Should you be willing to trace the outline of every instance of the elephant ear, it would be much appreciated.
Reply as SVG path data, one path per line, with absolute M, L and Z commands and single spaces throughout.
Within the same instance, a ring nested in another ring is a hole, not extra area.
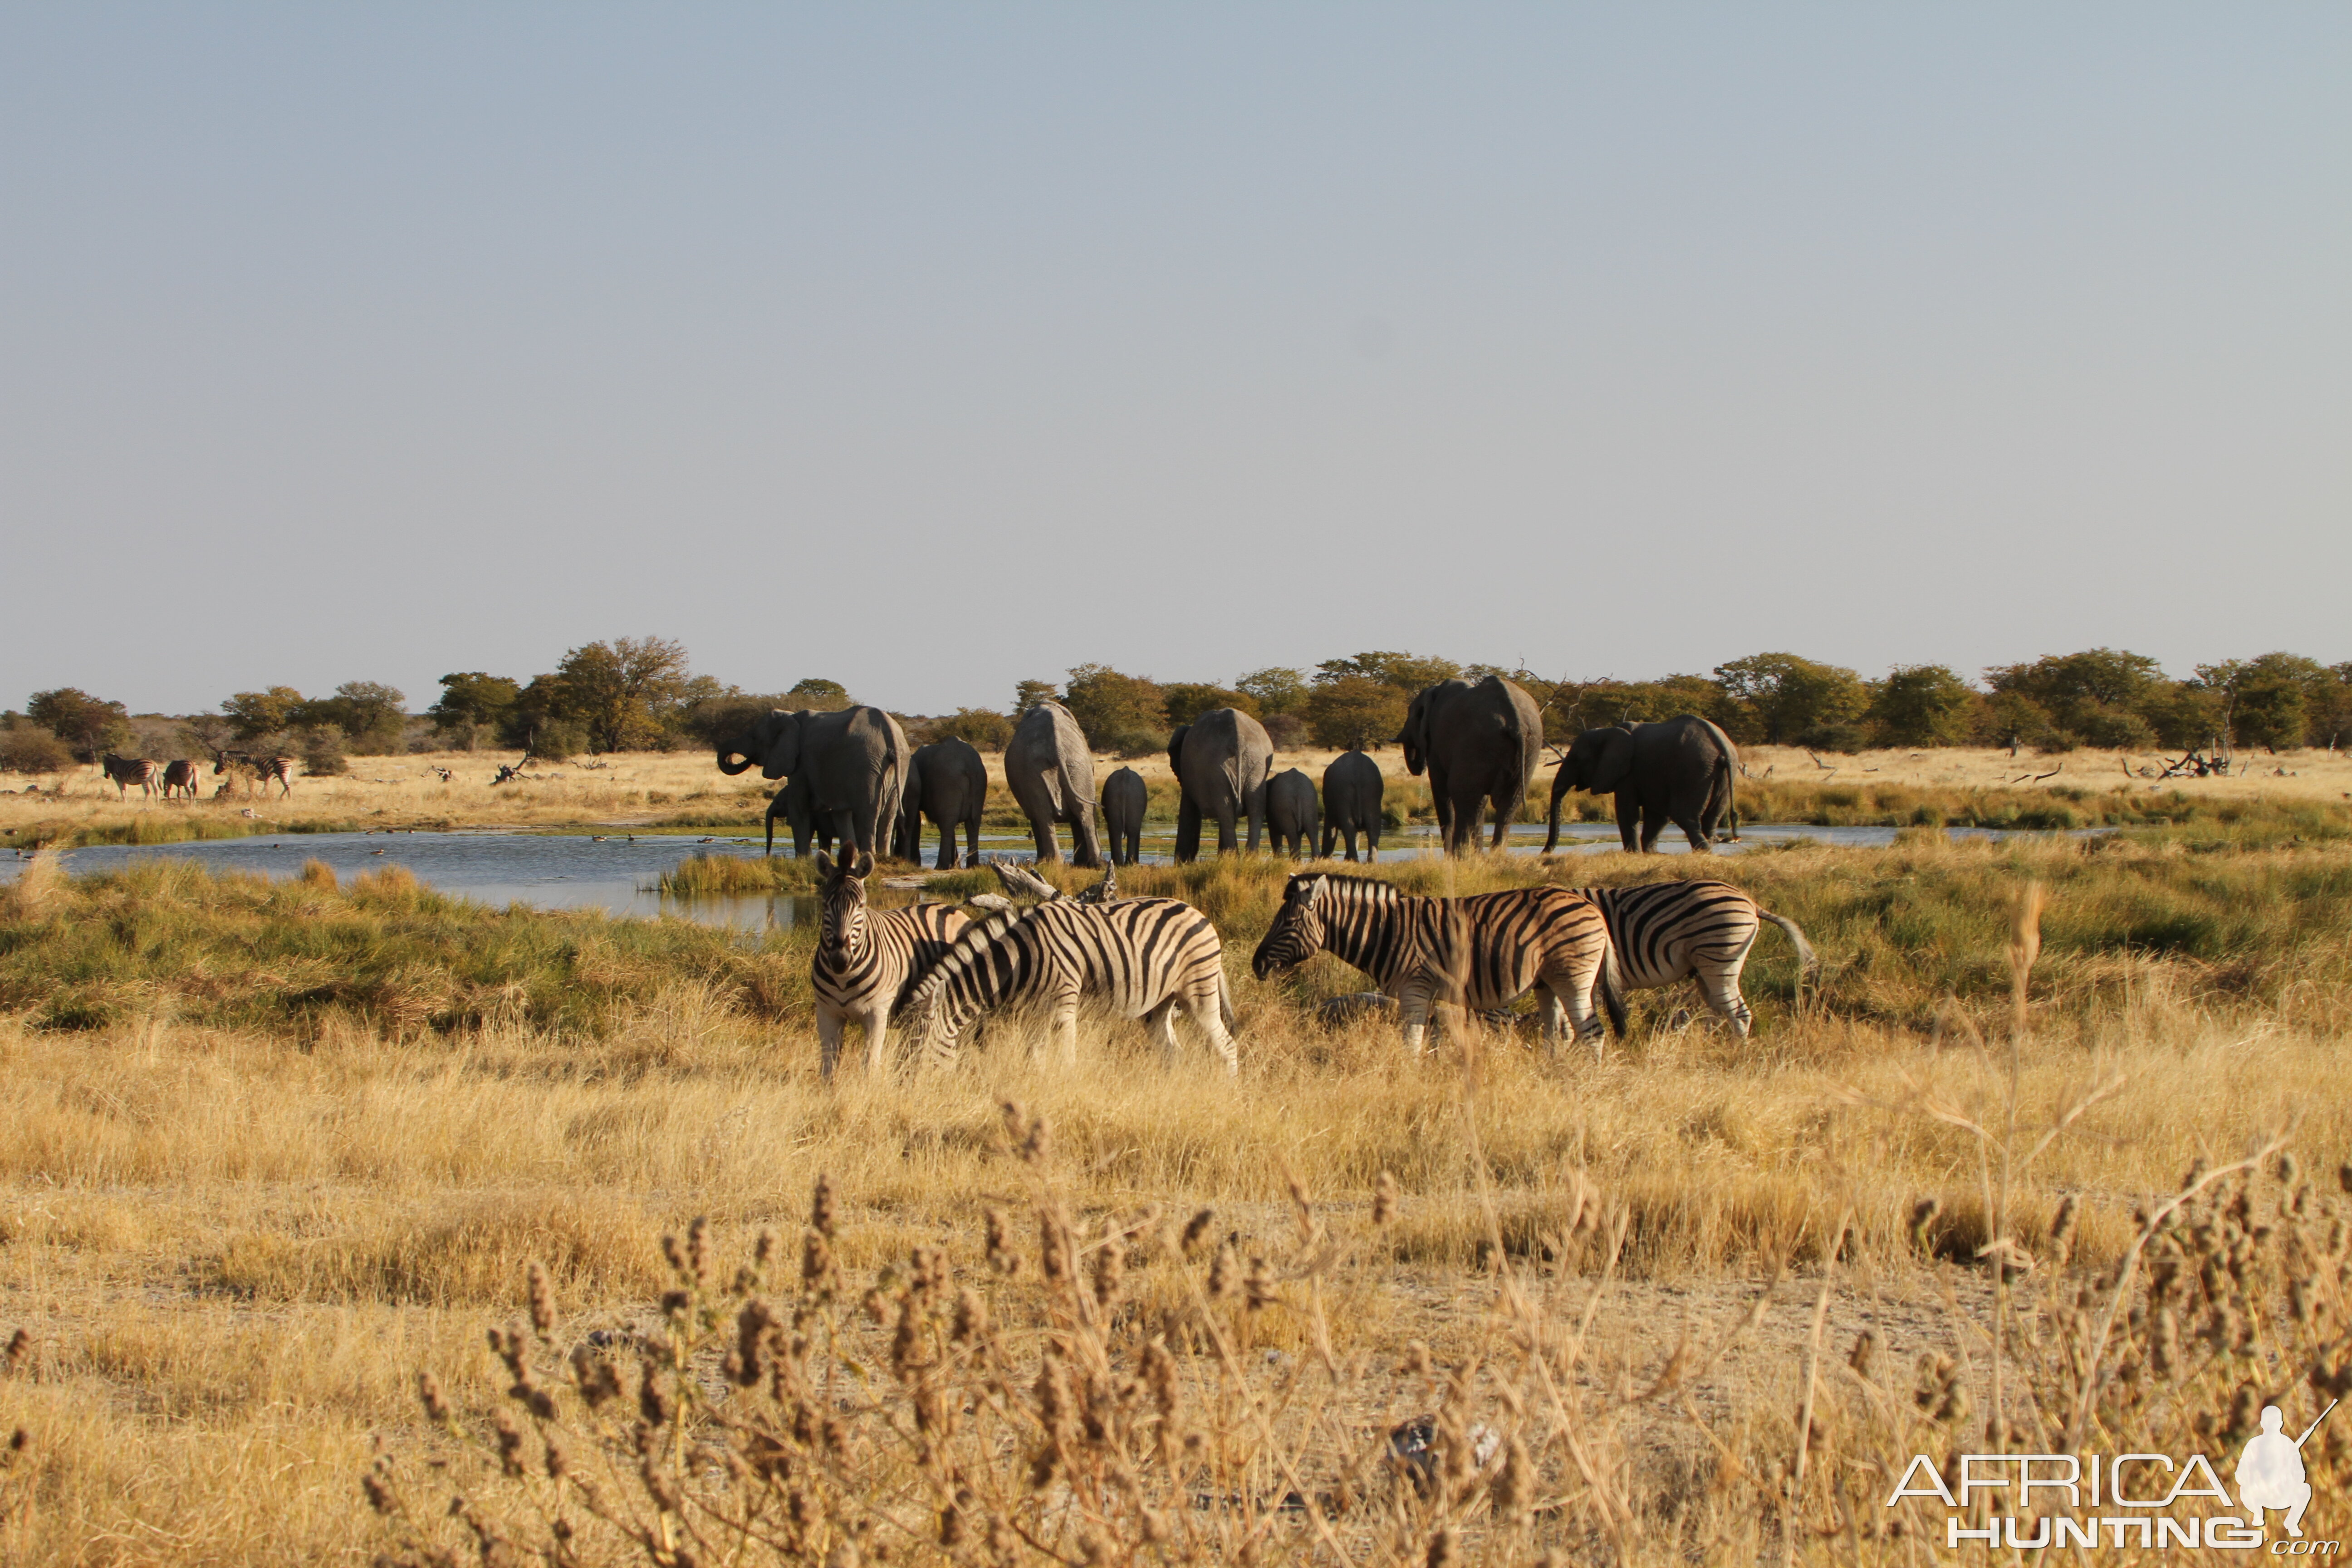
M 1178 725 L 1171 733 L 1168 745 L 1168 752 L 1171 771 L 1179 773 L 1181 783 L 1181 749 L 1191 725 Z
M 1409 773 L 1418 776 L 1423 773 L 1425 761 L 1423 731 L 1425 728 L 1428 704 L 1428 691 L 1423 691 L 1412 699 L 1397 741 L 1402 747 Z
M 1599 759 L 1592 771 L 1590 790 L 1596 794 L 1612 794 L 1622 787 L 1633 761 L 1634 737 L 1630 730 L 1618 729 L 1610 732 L 1602 742 Z

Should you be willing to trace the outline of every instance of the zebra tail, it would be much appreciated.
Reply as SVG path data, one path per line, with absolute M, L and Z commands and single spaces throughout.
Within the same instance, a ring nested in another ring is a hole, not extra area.
M 1236 1017 L 1231 997 L 1231 983 L 1221 963 L 1219 973 L 1219 1003 L 1222 1023 L 1229 1036 L 1236 1031 Z
M 1817 984 L 1820 971 L 1820 961 L 1799 925 L 1793 921 L 1771 912 L 1759 905 L 1756 910 L 1759 917 L 1780 928 L 1790 940 L 1796 950 L 1804 981 L 1808 984 Z
M 1615 1035 L 1621 1041 L 1627 1036 L 1627 1017 L 1620 969 L 1612 946 L 1605 958 L 1599 975 L 1597 987 L 1604 1008 Z

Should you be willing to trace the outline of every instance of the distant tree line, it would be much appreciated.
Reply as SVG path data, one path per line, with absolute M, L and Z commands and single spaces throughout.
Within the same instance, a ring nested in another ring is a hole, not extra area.
M 1504 674 L 1524 685 L 1543 707 L 1548 739 L 1561 741 L 1588 727 L 1697 713 L 1717 721 L 1735 740 L 1847 752 L 1875 747 L 2017 746 L 2041 751 L 2290 749 L 2352 742 L 2352 661 L 2330 666 L 2286 652 L 2200 666 L 2176 680 L 2148 657 L 2105 647 L 1987 668 L 1979 686 L 1945 665 L 1900 665 L 1880 679 L 1787 653 L 1760 653 L 1694 674 L 1640 680 L 1548 679 L 1527 671 L 1383 649 L 1325 661 L 1309 669 L 1270 666 L 1220 682 L 1162 682 L 1092 662 L 1070 668 L 1064 681 L 1022 680 L 1006 709 L 962 708 L 943 716 L 899 714 L 916 742 L 957 735 L 985 750 L 1002 749 L 1019 714 L 1045 697 L 1066 704 L 1097 749 L 1138 755 L 1163 749 L 1171 730 L 1218 706 L 1257 716 L 1279 745 L 1384 746 L 1399 732 L 1412 694 L 1442 679 Z M 352 680 L 316 699 L 286 685 L 235 694 L 162 735 L 140 729 L 123 705 L 71 687 L 34 693 L 23 711 L 0 715 L 0 770 L 48 773 L 111 751 L 179 753 L 272 749 L 300 754 L 312 773 L 341 772 L 344 758 L 434 747 L 503 746 L 553 760 L 583 752 L 706 746 L 769 708 L 835 710 L 854 700 L 839 681 L 810 676 L 780 693 L 754 694 L 693 672 L 682 643 L 652 636 L 590 643 L 568 650 L 553 670 L 524 680 L 478 670 L 443 675 L 436 701 L 412 717 L 404 692 L 383 683 Z

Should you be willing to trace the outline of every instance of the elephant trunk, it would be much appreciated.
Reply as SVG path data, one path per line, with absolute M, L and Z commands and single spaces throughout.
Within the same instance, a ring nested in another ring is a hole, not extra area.
M 1548 833 L 1543 853 L 1548 856 L 1555 852 L 1559 836 L 1562 797 L 1574 784 L 1567 763 L 1564 760 L 1556 770 L 1554 782 L 1550 793 L 1548 815 Z
M 723 773 L 729 776 L 737 776 L 749 770 L 753 763 L 754 758 L 744 750 L 740 742 L 724 742 L 717 748 L 717 765 Z

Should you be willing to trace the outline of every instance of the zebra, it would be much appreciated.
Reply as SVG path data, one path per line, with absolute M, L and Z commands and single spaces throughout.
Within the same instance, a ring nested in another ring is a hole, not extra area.
M 197 793 L 198 765 L 191 760 L 181 759 L 170 762 L 164 768 L 162 776 L 163 795 L 167 799 L 173 798 L 176 791 L 184 791 L 188 799 L 195 800 Z
M 939 904 L 919 904 L 908 909 L 878 910 L 868 906 L 863 884 L 874 867 L 871 853 L 857 850 L 837 863 L 822 850 L 816 856 L 821 903 L 819 935 L 812 963 L 823 1076 L 830 1080 L 838 1062 L 845 1023 L 855 1019 L 865 1027 L 868 1071 L 879 1071 L 886 1063 L 885 1038 L 891 1014 L 970 922 L 961 912 Z
M 248 779 L 254 788 L 265 788 L 268 781 L 280 784 L 283 797 L 290 795 L 290 778 L 294 759 L 282 755 L 263 756 L 242 752 L 226 751 L 216 754 L 215 775 L 234 772 L 236 775 Z
M 127 799 L 127 785 L 136 783 L 141 786 L 143 795 L 151 795 L 153 790 L 156 765 L 152 761 L 138 758 L 127 758 L 109 752 L 102 754 L 100 763 L 105 779 L 117 784 L 120 797 Z
M 1607 1030 L 1591 1005 L 1596 990 L 1619 1029 L 1623 1026 L 1607 927 L 1599 909 L 1580 893 L 1549 886 L 1455 898 L 1407 896 L 1384 880 L 1325 873 L 1302 873 L 1289 878 L 1277 915 L 1254 955 L 1253 971 L 1263 981 L 1326 950 L 1361 971 L 1399 1004 L 1406 1048 L 1418 1056 L 1433 1005 L 1481 1012 L 1506 1006 L 1531 989 L 1542 987 L 1545 1037 L 1555 1044 L 1562 1037 L 1562 1009 L 1578 1037 L 1601 1054 Z
M 1710 1009 L 1744 1038 L 1749 1034 L 1753 1016 L 1740 992 L 1740 973 L 1763 921 L 1769 921 L 1787 934 L 1796 950 L 1804 984 L 1818 975 L 1819 960 L 1797 923 L 1766 910 L 1743 889 L 1717 879 L 1668 880 L 1636 886 L 1579 889 L 1601 910 L 1611 934 L 1616 982 L 1623 991 L 1662 988 L 1693 977 Z M 1622 1036 L 1622 1016 L 1612 1014 Z
M 1040 1058 L 1057 1042 L 1061 1066 L 1076 1066 L 1076 1016 L 1081 999 L 1092 998 L 1124 1017 L 1146 1019 L 1169 1066 L 1178 1052 L 1172 1013 L 1180 1007 L 1218 1054 L 1230 1076 L 1239 1068 L 1221 938 L 1206 915 L 1177 900 L 1137 897 L 1100 905 L 1063 897 L 970 926 L 917 988 L 904 1011 L 923 1059 L 940 1066 L 954 1061 L 962 1031 L 982 1012 L 1024 1006 L 1043 1008 L 1048 1016 L 1035 1048 Z

